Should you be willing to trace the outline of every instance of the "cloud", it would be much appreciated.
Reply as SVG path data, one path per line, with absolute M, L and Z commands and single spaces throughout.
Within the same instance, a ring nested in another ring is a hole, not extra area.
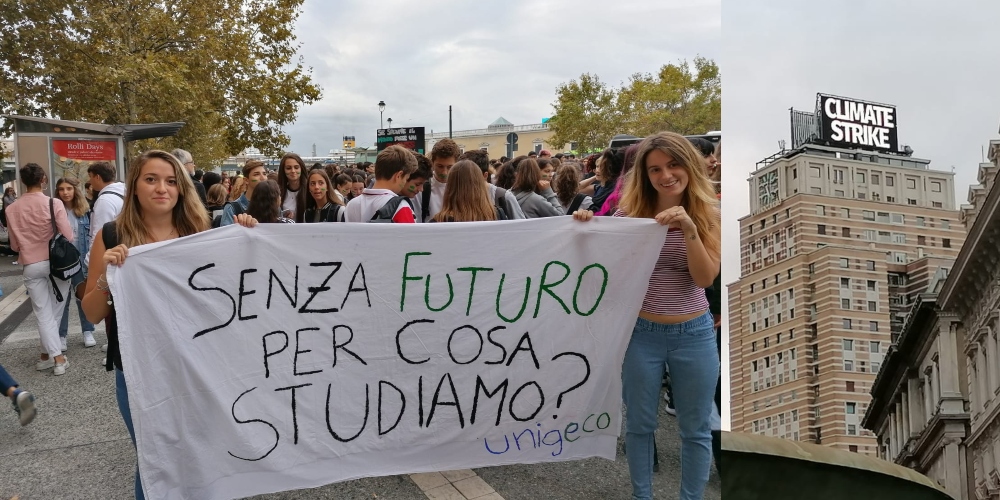
M 386 101 L 385 118 L 392 118 L 395 125 L 427 127 L 428 131 L 447 131 L 449 105 L 453 107 L 453 130 L 483 128 L 501 115 L 517 125 L 536 123 L 551 115 L 556 87 L 585 73 L 595 74 L 610 85 L 617 86 L 635 72 L 654 73 L 663 65 L 700 55 L 718 60 L 721 44 L 721 0 L 616 1 L 527 0 L 467 2 L 454 0 L 365 2 L 361 1 L 329 2 L 306 0 L 295 28 L 306 65 L 313 67 L 313 78 L 323 89 L 323 100 L 299 110 L 296 122 L 285 129 L 292 139 L 290 150 L 310 155 L 313 143 L 320 154 L 339 147 L 343 135 L 355 135 L 359 145 L 373 145 L 379 122 L 378 101 Z
M 1000 4 L 965 0 L 945 4 L 930 0 L 867 2 L 836 0 L 820 3 L 806 3 L 790 0 L 726 1 L 723 13 L 723 125 L 725 136 L 723 224 L 723 282 L 731 283 L 740 277 L 739 219 L 749 212 L 749 186 L 746 181 L 758 161 L 778 151 L 778 139 L 790 141 L 788 109 L 812 110 L 817 91 L 897 105 L 900 144 L 911 145 L 915 157 L 931 160 L 930 169 L 950 172 L 954 166 L 957 203 L 965 203 L 969 183 L 974 183 L 983 146 L 996 137 L 1000 96 L 995 86 L 1000 70 L 994 62 L 998 38 L 993 21 L 1000 12 Z

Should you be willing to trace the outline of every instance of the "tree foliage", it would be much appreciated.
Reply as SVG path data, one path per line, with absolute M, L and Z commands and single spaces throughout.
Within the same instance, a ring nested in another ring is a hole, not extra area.
M 671 131 L 686 135 L 699 134 L 721 129 L 721 80 L 718 67 L 714 61 L 699 56 L 690 65 L 686 60 L 676 64 L 664 65 L 656 75 L 636 73 L 620 88 L 610 88 L 595 75 L 583 74 L 578 81 L 572 80 L 557 87 L 554 114 L 549 123 L 555 135 L 549 142 L 553 144 L 577 143 L 577 150 L 586 151 L 605 148 L 615 134 L 628 134 L 642 137 L 661 131 Z
M 293 62 L 298 45 L 292 29 L 303 0 L 0 0 L 0 112 L 111 124 L 186 121 L 178 136 L 157 143 L 158 148 L 183 147 L 191 151 L 199 163 L 216 163 L 251 146 L 274 155 L 291 141 L 281 128 L 294 120 L 299 106 L 316 101 L 322 95 L 300 58 Z

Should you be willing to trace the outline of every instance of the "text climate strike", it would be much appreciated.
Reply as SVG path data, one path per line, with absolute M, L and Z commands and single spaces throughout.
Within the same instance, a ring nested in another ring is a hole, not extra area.
M 233 226 L 132 250 L 125 265 L 110 274 L 120 328 L 120 342 L 144 486 L 150 498 L 231 498 L 310 487 L 361 477 L 595 457 L 614 458 L 621 421 L 621 362 L 666 229 L 649 220 L 601 218 L 585 225 L 564 217 L 505 222 L 413 225 L 335 224 Z

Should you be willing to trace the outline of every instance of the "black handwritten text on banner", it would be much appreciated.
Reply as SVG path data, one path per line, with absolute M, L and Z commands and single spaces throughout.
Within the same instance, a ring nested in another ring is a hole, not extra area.
M 325 224 L 229 227 L 133 250 L 124 266 L 110 275 L 118 313 L 122 353 L 146 494 L 153 498 L 231 498 L 321 485 L 360 477 L 593 457 L 613 458 L 621 424 L 620 369 L 630 332 L 666 231 L 651 221 L 608 218 L 582 223 L 563 217 L 528 221 L 418 225 Z

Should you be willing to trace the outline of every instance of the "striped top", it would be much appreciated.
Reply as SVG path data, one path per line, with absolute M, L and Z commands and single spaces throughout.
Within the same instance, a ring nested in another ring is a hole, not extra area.
M 707 311 L 709 307 L 704 288 L 698 286 L 691 275 L 688 266 L 686 247 L 683 231 L 678 228 L 670 228 L 650 278 L 641 309 L 644 312 L 657 315 L 684 315 Z M 617 210 L 613 216 L 618 217 L 628 217 L 622 210 Z

